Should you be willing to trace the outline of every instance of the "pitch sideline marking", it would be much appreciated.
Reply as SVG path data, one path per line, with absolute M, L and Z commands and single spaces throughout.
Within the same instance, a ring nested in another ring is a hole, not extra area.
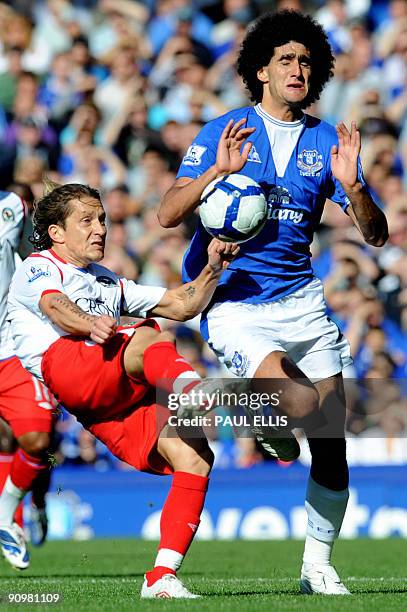
M 75 582 L 80 583 L 97 583 L 101 580 L 108 581 L 117 581 L 124 582 L 135 581 L 138 577 L 129 576 L 125 577 L 121 577 L 113 576 L 111 577 L 102 575 L 98 578 L 81 578 L 74 576 L 64 577 L 66 576 L 59 576 L 51 578 L 38 578 L 34 577 L 30 578 L 27 576 L 32 583 L 50 583 L 67 580 L 67 578 L 75 578 Z M 344 581 L 355 582 L 407 582 L 407 577 L 357 577 L 352 576 L 343 578 Z M 195 577 L 184 577 L 193 582 L 205 581 L 217 583 L 241 583 L 243 578 L 223 578 Z M 259 578 L 250 577 L 243 579 L 247 582 L 258 582 L 285 583 L 299 580 L 299 577 L 275 578 Z M 5 582 L 8 580 L 16 580 L 12 577 L 2 576 L 1 582 Z

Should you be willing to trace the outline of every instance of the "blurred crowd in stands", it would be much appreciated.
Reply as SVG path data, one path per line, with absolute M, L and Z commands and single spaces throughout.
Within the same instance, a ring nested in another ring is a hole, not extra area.
M 330 122 L 356 120 L 362 134 L 364 175 L 388 217 L 390 238 L 384 249 L 366 246 L 340 207 L 329 201 L 312 247 L 314 271 L 323 280 L 330 314 L 350 340 L 356 366 L 347 372 L 349 412 L 348 425 L 351 463 L 407 463 L 407 41 L 407 0 L 283 0 L 274 2 L 242 0 L 139 0 L 16 0 L 0 4 L 0 188 L 18 190 L 28 200 L 41 196 L 43 172 L 58 182 L 83 182 L 100 189 L 108 216 L 108 238 L 104 263 L 117 273 L 140 282 L 171 287 L 180 283 L 181 262 L 194 228 L 194 218 L 173 229 L 160 228 L 156 213 L 161 197 L 171 185 L 183 154 L 205 121 L 250 102 L 234 68 L 237 51 L 249 21 L 267 10 L 291 8 L 310 12 L 325 27 L 336 56 L 335 75 L 310 112 Z M 58 425 L 58 462 L 94 465 L 104 468 L 114 460 L 68 414 Z M 200 340 L 198 321 L 182 325 L 166 324 L 176 332 L 181 353 L 205 376 L 224 375 L 210 349 Z M 233 431 L 213 435 L 219 464 L 247 466 L 263 459 L 251 440 L 232 443 Z

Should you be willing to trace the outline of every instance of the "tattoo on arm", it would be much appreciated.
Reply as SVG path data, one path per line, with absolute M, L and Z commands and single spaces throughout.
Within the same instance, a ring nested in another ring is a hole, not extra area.
M 66 310 L 84 320 L 88 320 L 94 317 L 84 311 L 67 297 L 62 295 L 55 298 L 55 303 Z
M 186 296 L 188 299 L 192 299 L 194 296 L 196 292 L 196 288 L 192 285 L 189 285 L 185 290 Z

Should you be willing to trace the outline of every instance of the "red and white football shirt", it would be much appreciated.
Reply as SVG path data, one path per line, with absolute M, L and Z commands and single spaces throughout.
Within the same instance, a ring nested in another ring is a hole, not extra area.
M 159 303 L 166 290 L 165 288 L 139 285 L 124 278 L 120 278 L 113 272 L 98 264 L 91 264 L 86 268 L 79 268 L 64 261 L 50 249 L 33 254 L 24 261 L 15 273 L 10 287 L 8 303 L 12 334 L 17 354 L 26 369 L 42 380 L 41 365 L 42 356 L 52 343 L 68 333 L 52 323 L 40 310 L 39 303 L 42 296 L 48 292 L 60 292 L 65 294 L 84 311 L 92 315 L 106 314 L 116 318 L 119 323 L 120 314 L 129 314 L 143 318 L 147 316 L 148 311 Z

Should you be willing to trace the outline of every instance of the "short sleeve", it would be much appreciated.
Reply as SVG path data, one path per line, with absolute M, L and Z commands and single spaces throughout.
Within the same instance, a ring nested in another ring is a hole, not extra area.
M 195 179 L 201 175 L 210 167 L 215 164 L 218 143 L 223 127 L 213 121 L 204 126 L 196 137 L 194 141 L 189 147 L 184 156 L 177 174 L 177 178 L 183 177 L 187 177 Z
M 62 272 L 52 260 L 35 254 L 28 257 L 19 267 L 13 278 L 11 295 L 21 304 L 22 304 L 30 310 L 38 314 L 39 310 L 39 303 L 43 295 L 53 292 L 64 292 L 63 283 L 63 276 Z
M 120 279 L 120 284 L 122 288 L 122 314 L 128 314 L 141 317 L 142 318 L 146 318 L 148 312 L 159 303 L 166 291 L 166 288 L 160 287 L 145 286 L 137 284 L 133 281 L 123 278 Z

